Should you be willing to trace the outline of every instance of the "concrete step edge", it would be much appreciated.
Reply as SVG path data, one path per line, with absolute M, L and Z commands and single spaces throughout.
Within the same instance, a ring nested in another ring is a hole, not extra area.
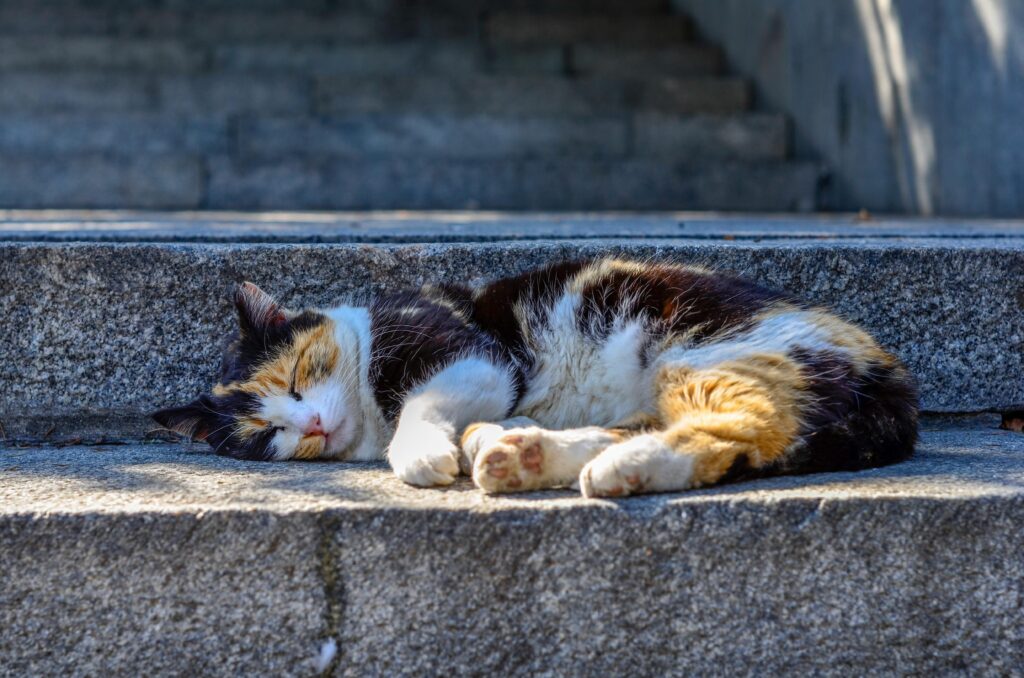
M 983 247 L 998 239 L 1013 244 L 1024 239 L 1024 220 L 1006 220 L 934 217 L 930 218 L 836 213 L 814 214 L 725 214 L 694 212 L 629 213 L 414 212 L 228 212 L 220 211 L 152 212 L 125 210 L 0 210 L 0 241 L 102 242 L 261 243 L 301 244 L 328 243 L 397 243 L 592 240 L 704 239 L 728 242 L 750 240 L 759 242 L 804 240 L 891 242 L 895 248 L 907 241 L 937 240 L 969 245 L 971 241 L 982 241 Z

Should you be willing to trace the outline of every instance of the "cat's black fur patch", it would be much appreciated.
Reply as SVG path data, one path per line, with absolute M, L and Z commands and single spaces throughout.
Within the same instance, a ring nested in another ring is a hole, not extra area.
M 175 408 L 167 408 L 154 413 L 153 418 L 164 427 L 191 438 L 205 440 L 217 453 L 242 459 L 265 460 L 272 456 L 269 444 L 273 436 L 272 430 L 244 438 L 238 435 L 236 425 L 238 417 L 250 415 L 259 409 L 258 399 L 253 394 L 236 390 L 220 395 L 202 395 L 187 405 Z
M 542 268 L 499 280 L 486 285 L 476 296 L 473 306 L 473 321 L 496 338 L 511 356 L 528 368 L 532 363 L 533 357 L 525 343 L 522 328 L 513 310 L 518 306 L 525 306 L 524 310 L 541 321 L 545 315 L 535 312 L 542 308 L 549 308 L 563 291 L 569 280 L 578 273 L 589 262 L 583 261 L 569 261 L 549 265 Z
M 426 288 L 419 291 L 406 291 L 380 297 L 370 306 L 372 363 L 370 379 L 379 406 L 388 418 L 396 418 L 405 395 L 444 365 L 464 357 L 479 356 L 514 368 L 505 350 L 496 338 L 475 324 L 470 316 L 472 295 L 468 289 L 455 286 Z
M 786 461 L 786 472 L 816 472 L 861 469 L 891 464 L 904 460 L 911 454 L 917 439 L 918 396 L 915 381 L 899 363 L 873 363 L 862 373 L 858 374 L 848 360 L 835 352 L 796 350 L 791 355 L 801 364 L 814 405 L 807 410 L 799 437 L 802 443 Z
M 243 330 L 233 332 L 228 338 L 223 352 L 219 380 L 220 385 L 247 380 L 257 368 L 269 358 L 277 348 L 291 342 L 295 334 L 317 327 L 327 320 L 324 315 L 311 311 L 305 311 L 278 324 L 265 323 L 261 326 L 250 326 Z
M 662 333 L 681 333 L 699 327 L 693 338 L 695 342 L 741 326 L 773 303 L 788 298 L 784 294 L 729 275 L 655 264 L 651 264 L 641 271 L 627 270 L 613 270 L 584 286 L 581 292 L 580 324 L 583 329 L 603 338 L 612 328 L 612 323 L 626 311 L 629 317 L 643 318 L 651 328 L 662 327 Z

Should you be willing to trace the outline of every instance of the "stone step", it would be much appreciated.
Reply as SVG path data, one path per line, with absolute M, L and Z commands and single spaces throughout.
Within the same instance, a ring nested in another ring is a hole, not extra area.
M 230 152 L 228 122 L 222 117 L 185 117 L 172 115 L 121 112 L 116 114 L 101 114 L 49 113 L 8 114 L 0 116 L 0 154 L 12 153 L 57 155 L 93 152 L 124 156 L 157 153 L 225 153 Z
M 626 120 L 611 118 L 565 118 L 531 117 L 508 118 L 477 116 L 370 115 L 311 120 L 307 118 L 267 118 L 241 120 L 237 133 L 239 152 L 243 158 L 270 158 L 286 160 L 302 156 L 320 157 L 341 155 L 355 159 L 396 157 L 413 158 L 485 158 L 499 161 L 511 158 L 536 157 L 623 158 L 629 153 Z
M 646 46 L 630 47 L 616 47 L 614 51 L 602 46 L 580 45 L 572 48 L 568 55 L 570 72 L 581 75 L 599 75 L 629 77 L 638 73 L 671 75 L 677 77 L 719 75 L 724 67 L 724 60 L 720 50 L 706 45 L 681 45 L 654 48 Z
M 816 164 L 796 161 L 744 162 L 734 161 L 674 162 L 669 159 L 457 158 L 396 157 L 379 159 L 341 157 L 243 158 L 225 155 L 197 156 L 176 150 L 172 153 L 120 155 L 95 151 L 69 154 L 0 152 L 4 175 L 0 188 L 0 205 L 9 208 L 42 208 L 281 209 L 437 209 L 580 210 L 729 209 L 755 211 L 808 211 L 814 207 L 823 171 Z
M 237 70 L 263 72 L 287 71 L 309 75 L 320 73 L 348 73 L 357 74 L 429 72 L 438 73 L 475 73 L 491 68 L 533 65 L 541 72 L 563 72 L 561 49 L 546 53 L 529 48 L 510 47 L 499 50 L 489 59 L 479 42 L 463 40 L 414 40 L 347 42 L 323 42 L 272 40 L 203 43 L 166 37 L 139 38 L 91 36 L 54 37 L 48 36 L 0 36 L 0 74 L 6 79 L 10 72 L 67 71 L 138 72 L 159 74 L 233 71 Z M 557 68 L 549 61 L 558 56 Z
M 869 240 L 879 244 L 906 240 L 925 241 L 945 239 L 966 247 L 972 241 L 1024 238 L 1020 220 L 894 217 L 837 213 L 805 214 L 674 212 L 537 213 L 485 212 L 236 212 L 224 211 L 192 212 L 109 210 L 0 210 L 0 242 L 24 242 L 223 243 L 334 244 L 353 243 L 388 244 L 435 242 L 463 243 L 540 240 L 673 239 L 724 241 L 774 241 L 827 240 L 845 243 Z
M 720 50 L 706 45 L 692 44 L 657 47 L 618 46 L 611 50 L 606 46 L 501 45 L 485 49 L 475 42 L 409 40 L 390 44 L 379 43 L 328 45 L 271 42 L 212 46 L 210 50 L 212 69 L 266 72 L 295 72 L 305 74 L 385 75 L 390 74 L 418 75 L 424 73 L 465 75 L 482 72 L 529 75 L 546 74 L 608 75 L 623 78 L 658 76 L 676 77 L 715 76 L 723 72 L 723 59 Z
M 676 78 L 672 77 L 624 78 L 570 78 L 559 75 L 343 75 L 331 75 L 311 78 L 300 73 L 221 73 L 165 76 L 116 73 L 7 73 L 0 89 L 0 112 L 42 112 L 63 111 L 84 114 L 99 111 L 158 111 L 189 115 L 312 113 L 331 115 L 358 113 L 394 113 L 524 115 L 621 115 L 634 111 L 729 114 L 748 110 L 751 98 L 749 83 L 739 78 Z
M 41 0 L 30 5 L 40 12 L 62 12 L 73 13 L 86 10 L 119 10 L 127 12 L 160 8 L 170 12 L 214 10 L 282 10 L 295 8 L 313 12 L 336 11 L 356 13 L 387 14 L 410 6 L 409 0 L 205 0 L 201 3 L 191 0 L 137 0 L 127 3 L 123 0 Z M 669 1 L 665 0 L 431 0 L 430 6 L 442 13 L 475 15 L 479 13 L 504 9 L 513 11 L 567 13 L 664 13 L 670 11 Z M 8 0 L 2 5 L 6 8 L 22 9 L 27 4 Z
M 607 254 L 690 262 L 732 271 L 829 306 L 866 327 L 905 360 L 920 381 L 923 407 L 934 412 L 970 412 L 1007 409 L 1024 404 L 1024 383 L 1018 377 L 1024 367 L 1024 318 L 1016 311 L 1024 288 L 1019 272 L 1024 264 L 1024 241 L 1019 224 L 1002 230 L 1002 238 L 961 228 L 961 237 L 941 231 L 936 238 L 897 229 L 892 237 L 826 238 L 776 225 L 774 236 L 739 240 L 726 226 L 715 240 L 706 228 L 698 237 L 665 237 L 664 232 L 679 227 L 679 215 L 633 219 L 628 216 L 610 230 L 585 229 L 586 217 L 535 217 L 523 241 L 437 243 L 449 237 L 459 238 L 511 237 L 524 217 L 510 216 L 511 224 L 501 227 L 502 215 L 349 215 L 350 244 L 263 244 L 246 242 L 246 232 L 273 230 L 274 215 L 235 215 L 235 244 L 173 243 L 45 243 L 46 219 L 23 222 L 14 213 L 4 230 L 35 233 L 34 242 L 0 244 L 0 298 L 6 318 L 0 327 L 0 422 L 9 440 L 139 439 L 152 428 L 145 414 L 208 387 L 218 364 L 220 339 L 233 322 L 228 296 L 237 281 L 250 279 L 279 294 L 287 305 L 326 305 L 344 297 L 440 281 L 474 282 L 512 273 L 550 261 Z M 407 244 L 386 243 L 374 236 L 376 220 L 420 219 Z M 147 177 L 153 170 L 139 166 L 137 173 Z M 204 216 L 180 215 L 182 223 Z M 339 227 L 326 225 L 319 230 L 335 233 Z M 316 228 L 305 239 L 318 241 Z
M 317 110 L 327 114 L 370 113 L 423 113 L 513 115 L 519 114 L 550 115 L 605 116 L 637 111 L 660 111 L 680 114 L 697 113 L 736 113 L 749 109 L 751 97 L 749 84 L 741 78 L 679 78 L 661 77 L 626 79 L 586 78 L 575 79 L 547 76 L 328 76 L 318 79 L 316 86 Z
M 359 159 L 401 156 L 413 158 L 430 157 L 512 159 L 525 157 L 586 158 L 623 158 L 633 156 L 661 156 L 685 158 L 692 163 L 711 160 L 769 160 L 785 158 L 787 148 L 785 120 L 781 116 L 758 114 L 727 116 L 669 116 L 662 114 L 641 114 L 627 117 L 503 116 L 397 115 L 383 114 L 341 116 L 330 118 L 245 118 L 239 121 L 236 135 L 239 153 L 244 157 L 272 157 L 279 159 L 341 155 Z
M 175 152 L 167 154 L 110 155 L 101 153 L 52 154 L 0 153 L 0 164 L 3 174 L 0 180 L 0 205 L 34 208 L 63 206 L 106 207 L 131 205 L 139 208 L 164 209 L 198 207 L 204 199 L 205 176 L 202 163 L 198 157 Z
M 0 36 L 111 36 L 134 39 L 155 37 L 180 39 L 205 43 L 221 41 L 256 41 L 268 39 L 303 41 L 363 41 L 404 39 L 417 34 L 415 5 L 385 13 L 356 12 L 338 9 L 223 7 L 196 7 L 173 10 L 154 3 L 143 4 L 132 7 L 111 8 L 98 6 L 65 8 L 52 6 L 0 5 Z
M 454 13 L 472 13 L 502 11 L 510 11 L 563 14 L 571 13 L 582 14 L 646 14 L 665 13 L 670 11 L 670 3 L 666 0 L 436 0 L 430 5 Z
M 33 72 L 2 75 L 4 87 L 0 89 L 0 111 L 16 113 L 27 112 L 64 112 L 87 116 L 99 112 L 126 111 L 135 112 L 146 111 L 205 116 L 214 115 L 222 116 L 243 113 L 278 114 L 305 114 L 313 112 L 313 89 L 310 78 L 296 74 L 263 73 L 258 75 L 234 73 L 172 75 L 72 72 Z
M 633 159 L 463 159 L 427 160 L 404 158 L 378 160 L 338 159 L 243 160 L 213 157 L 208 166 L 209 183 L 205 206 L 216 209 L 441 209 L 578 210 L 728 209 L 760 211 L 806 211 L 814 208 L 822 170 L 816 164 L 795 162 L 710 162 L 695 164 Z
M 340 74 L 361 75 L 442 73 L 447 74 L 471 74 L 480 72 L 488 66 L 483 50 L 476 41 L 435 41 L 410 40 L 391 43 L 333 44 L 291 43 L 279 41 L 263 41 L 253 44 L 229 44 L 211 46 L 211 68 L 216 71 L 273 72 L 289 72 L 307 75 L 326 74 Z M 543 55 L 537 59 L 540 72 L 562 72 L 547 63 Z
M 85 37 L 42 38 L 0 37 L 0 83 L 22 73 L 55 72 L 67 77 L 86 70 L 111 75 L 127 72 L 156 74 L 187 73 L 255 72 L 262 79 L 268 73 L 290 73 L 306 76 L 328 74 L 363 76 L 402 74 L 472 75 L 484 72 L 532 75 L 544 74 L 603 75 L 627 79 L 655 76 L 682 78 L 721 75 L 724 63 L 719 49 L 694 43 L 664 47 L 615 47 L 584 45 L 569 46 L 503 45 L 487 49 L 475 42 L 454 40 L 405 40 L 392 43 L 332 44 L 272 41 L 202 45 L 174 39 Z
M 1020 608 L 1024 570 L 1019 549 L 1024 513 L 1024 435 L 994 429 L 997 419 L 926 425 L 919 451 L 912 460 L 882 469 L 755 481 L 679 494 L 616 500 L 585 500 L 566 492 L 487 498 L 463 481 L 445 490 L 418 490 L 401 484 L 379 465 L 240 462 L 173 445 L 3 449 L 0 454 L 0 654 L 10 675 L 133 675 L 180 674 L 334 675 L 535 675 L 564 666 L 581 675 L 665 675 L 774 674 L 946 674 L 983 661 L 991 674 L 1013 675 L 1024 662 Z
M 668 14 L 667 2 L 660 0 L 642 0 L 636 3 L 617 0 L 446 0 L 439 2 L 423 3 L 404 0 L 303 0 L 296 2 L 281 0 L 260 0 L 248 3 L 234 0 L 197 3 L 192 1 L 118 3 L 89 0 L 47 1 L 36 3 L 0 2 L 0 35 L 122 36 L 127 37 L 173 36 L 194 39 L 259 39 L 289 37 L 297 39 L 365 40 L 372 37 L 390 39 L 412 35 L 442 35 L 477 31 L 482 15 L 496 11 L 528 12 L 538 16 L 595 15 L 610 16 Z
M 193 72 L 205 68 L 209 61 L 209 55 L 206 50 L 178 40 L 160 38 L 56 37 L 0 37 L 0 77 L 8 77 L 4 71 L 31 70 L 98 70 L 107 72 L 122 71 L 156 71 L 164 73 Z
M 487 40 L 495 44 L 544 44 L 567 45 L 586 43 L 601 43 L 605 45 L 668 45 L 688 41 L 693 35 L 692 23 L 687 17 L 674 15 L 626 15 L 622 16 L 593 14 L 543 14 L 524 12 L 497 11 L 487 17 L 484 28 Z
M 83 113 L 89 112 L 151 109 L 156 103 L 156 86 L 153 80 L 145 76 L 134 74 L 91 72 L 0 73 L 0 111 L 65 111 Z

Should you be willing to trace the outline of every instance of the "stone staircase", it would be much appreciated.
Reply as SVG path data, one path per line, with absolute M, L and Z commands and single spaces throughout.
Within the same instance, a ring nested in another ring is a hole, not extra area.
M 744 673 L 974 673 L 1013 676 L 1024 663 L 1024 562 L 1018 549 L 1024 517 L 1024 437 L 998 428 L 999 417 L 983 413 L 1023 407 L 1024 224 L 747 215 L 727 218 L 696 214 L 304 213 L 7 212 L 0 212 L 0 528 L 0 675 L 712 675 Z M 195 394 L 213 378 L 220 335 L 232 324 L 228 292 L 239 279 L 254 279 L 292 305 L 331 303 L 341 297 L 442 280 L 479 281 L 559 258 L 611 254 L 700 263 L 737 272 L 829 305 L 869 328 L 918 374 L 927 411 L 919 453 L 909 462 L 873 471 L 771 479 L 671 495 L 602 502 L 558 492 L 487 498 L 464 481 L 446 490 L 415 490 L 395 480 L 383 465 L 237 462 L 155 435 L 145 413 Z
M 1018 544 L 1024 517 L 1024 439 L 984 412 L 1019 409 L 1022 403 L 1024 223 L 857 219 L 844 217 L 451 213 L 155 213 L 47 211 L 0 213 L 0 538 L 0 675 L 686 675 L 755 673 L 1016 673 L 1024 663 L 1024 572 Z M 612 253 L 704 264 L 729 269 L 834 307 L 876 333 L 920 378 L 926 416 L 920 452 L 909 462 L 873 471 L 768 479 L 683 494 L 594 502 L 563 492 L 488 499 L 464 480 L 448 490 L 415 490 L 397 481 L 382 464 L 242 463 L 154 435 L 146 413 L 204 389 L 217 365 L 217 340 L 231 323 L 227 293 L 240 279 L 256 280 L 291 305 L 324 304 L 344 296 L 436 281 L 477 281 L 559 258 Z
M 751 91 L 663 0 L 0 0 L 0 675 L 428 675 L 1019 674 L 1024 662 L 1024 563 L 1019 548 L 1024 520 L 1024 437 L 998 428 L 1000 411 L 1024 411 L 1024 223 L 652 211 L 710 209 L 789 212 L 815 208 L 821 167 L 790 157 L 785 119 L 751 108 Z M 382 464 L 250 463 L 220 458 L 156 432 L 146 413 L 196 394 L 214 377 L 220 338 L 233 322 L 228 293 L 241 279 L 255 280 L 290 305 L 322 305 L 401 286 L 489 279 L 557 259 L 611 254 L 725 268 L 828 305 L 868 328 L 918 375 L 925 411 L 920 449 L 911 461 L 879 470 L 763 480 L 671 495 L 598 502 L 561 492 L 486 498 L 464 480 L 442 491 L 401 485 Z
M 0 208 L 97 207 L 179 209 L 500 209 L 523 210 L 684 209 L 805 211 L 815 208 L 821 169 L 816 163 L 790 158 L 786 118 L 752 109 L 749 84 L 726 74 L 721 52 L 697 40 L 690 20 L 670 13 L 665 2 L 616 0 L 497 1 L 487 0 L 282 0 L 190 2 L 186 0 L 49 0 L 33 3 L 0 0 Z

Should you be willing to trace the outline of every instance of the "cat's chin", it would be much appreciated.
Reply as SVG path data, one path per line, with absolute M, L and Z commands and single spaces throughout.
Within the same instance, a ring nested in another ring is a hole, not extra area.
M 355 423 L 350 424 L 346 423 L 328 437 L 327 443 L 320 457 L 325 459 L 346 460 L 353 455 L 361 439 L 361 426 Z

